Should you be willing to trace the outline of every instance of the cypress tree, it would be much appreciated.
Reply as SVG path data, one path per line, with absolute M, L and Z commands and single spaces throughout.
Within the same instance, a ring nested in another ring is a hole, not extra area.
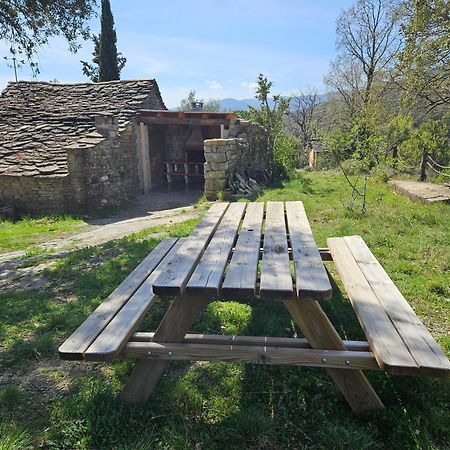
M 109 0 L 102 0 L 101 31 L 99 45 L 99 81 L 108 81 L 120 79 L 120 72 L 118 64 L 118 56 L 116 43 L 117 41 L 116 33 L 114 27 L 114 21 Z

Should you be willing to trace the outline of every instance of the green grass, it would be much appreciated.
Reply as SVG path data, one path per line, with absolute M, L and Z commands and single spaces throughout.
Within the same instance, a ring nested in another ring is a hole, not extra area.
M 17 221 L 0 221 L 0 252 L 19 250 L 29 250 L 33 251 L 33 246 L 45 241 L 63 236 L 67 234 L 75 232 L 87 226 L 87 225 L 82 219 L 70 216 L 49 216 L 38 218 L 23 218 Z
M 129 360 L 106 364 L 57 363 L 57 347 L 165 235 L 185 236 L 193 229 L 198 219 L 181 224 L 160 227 L 102 246 L 75 251 L 48 269 L 47 274 L 55 285 L 45 291 L 0 293 L 0 372 L 10 375 L 0 388 L 0 449 L 36 447 L 51 449 L 307 449 L 450 449 L 450 383 L 448 379 L 403 377 L 369 372 L 368 378 L 386 406 L 386 411 L 359 416 L 352 413 L 325 371 L 318 369 L 219 363 L 205 364 L 173 363 L 147 403 L 141 406 L 124 405 L 115 398 L 133 367 Z M 296 180 L 262 193 L 257 200 L 303 200 L 319 245 L 324 246 L 329 235 L 361 234 L 446 352 L 450 355 L 449 248 L 449 205 L 421 205 L 391 192 L 385 184 L 369 185 L 369 210 L 366 216 L 350 215 L 345 207 L 347 192 L 342 178 L 334 173 L 308 174 L 308 181 Z M 296 336 L 301 334 L 280 303 L 251 299 L 247 301 L 214 301 L 204 310 L 192 328 L 193 332 L 261 335 Z M 362 338 L 362 332 L 348 300 L 336 295 L 330 302 L 324 302 L 323 307 L 343 337 Z M 154 331 L 170 300 L 162 297 L 139 328 Z M 157 240 L 147 235 L 155 232 L 162 234 Z M 45 393 L 33 386 L 46 386 Z

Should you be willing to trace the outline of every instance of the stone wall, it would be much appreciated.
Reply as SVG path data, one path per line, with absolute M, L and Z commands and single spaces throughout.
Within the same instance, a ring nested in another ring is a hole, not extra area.
M 135 124 L 131 123 L 119 130 L 117 119 L 109 115 L 100 116 L 96 122 L 97 130 L 97 137 L 92 134 L 69 148 L 68 154 L 69 177 L 74 203 L 73 210 L 77 211 L 95 209 L 108 204 L 119 204 L 136 196 L 139 190 L 138 161 Z M 90 138 L 92 145 L 83 147 L 79 144 L 87 143 Z M 97 138 L 99 143 L 94 143 Z
M 205 173 L 205 195 L 208 200 L 216 200 L 218 191 L 225 191 L 228 187 L 228 181 L 236 172 L 243 177 L 248 177 L 249 171 L 261 170 L 265 170 L 268 164 L 267 155 L 266 135 L 263 128 L 248 121 L 237 119 L 231 121 L 227 138 L 204 140 L 205 163 L 204 167 Z
M 0 176 L 0 205 L 13 206 L 16 214 L 23 214 L 27 213 L 36 214 L 62 213 L 67 212 L 70 204 L 70 190 L 67 189 L 68 185 L 68 176 L 44 177 L 16 176 Z
M 18 214 L 28 213 L 37 214 L 42 214 L 74 212 L 84 212 L 98 208 L 108 204 L 118 204 L 135 197 L 139 190 L 138 163 L 137 158 L 135 125 L 131 123 L 119 130 L 117 119 L 109 115 L 100 116 L 96 122 L 97 131 L 89 134 L 67 148 L 67 160 L 69 176 L 0 176 L 0 205 L 12 205 Z

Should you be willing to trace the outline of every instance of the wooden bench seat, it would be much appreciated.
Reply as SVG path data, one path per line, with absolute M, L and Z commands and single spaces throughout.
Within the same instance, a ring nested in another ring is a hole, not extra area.
M 156 297 L 153 293 L 152 286 L 153 282 L 167 267 L 180 245 L 182 240 L 170 238 L 161 242 L 99 306 L 59 348 L 59 354 L 62 359 L 72 360 L 109 361 L 116 358 L 134 331 L 136 324 L 140 321 L 151 306 Z
M 347 236 L 338 238 L 331 238 L 327 240 L 329 249 L 359 321 L 365 333 L 371 349 L 380 367 L 387 372 L 404 375 L 425 375 L 450 376 L 450 363 L 444 353 L 387 274 L 360 236 Z

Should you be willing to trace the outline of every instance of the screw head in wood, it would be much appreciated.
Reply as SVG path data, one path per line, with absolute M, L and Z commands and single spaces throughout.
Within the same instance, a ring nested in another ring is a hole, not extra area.
M 326 363 L 327 361 L 326 357 L 325 359 L 324 357 L 321 361 L 322 363 Z
M 169 351 L 168 354 L 170 356 L 172 356 L 172 352 Z
M 351 365 L 351 362 L 348 360 L 346 360 L 345 363 L 347 366 Z

